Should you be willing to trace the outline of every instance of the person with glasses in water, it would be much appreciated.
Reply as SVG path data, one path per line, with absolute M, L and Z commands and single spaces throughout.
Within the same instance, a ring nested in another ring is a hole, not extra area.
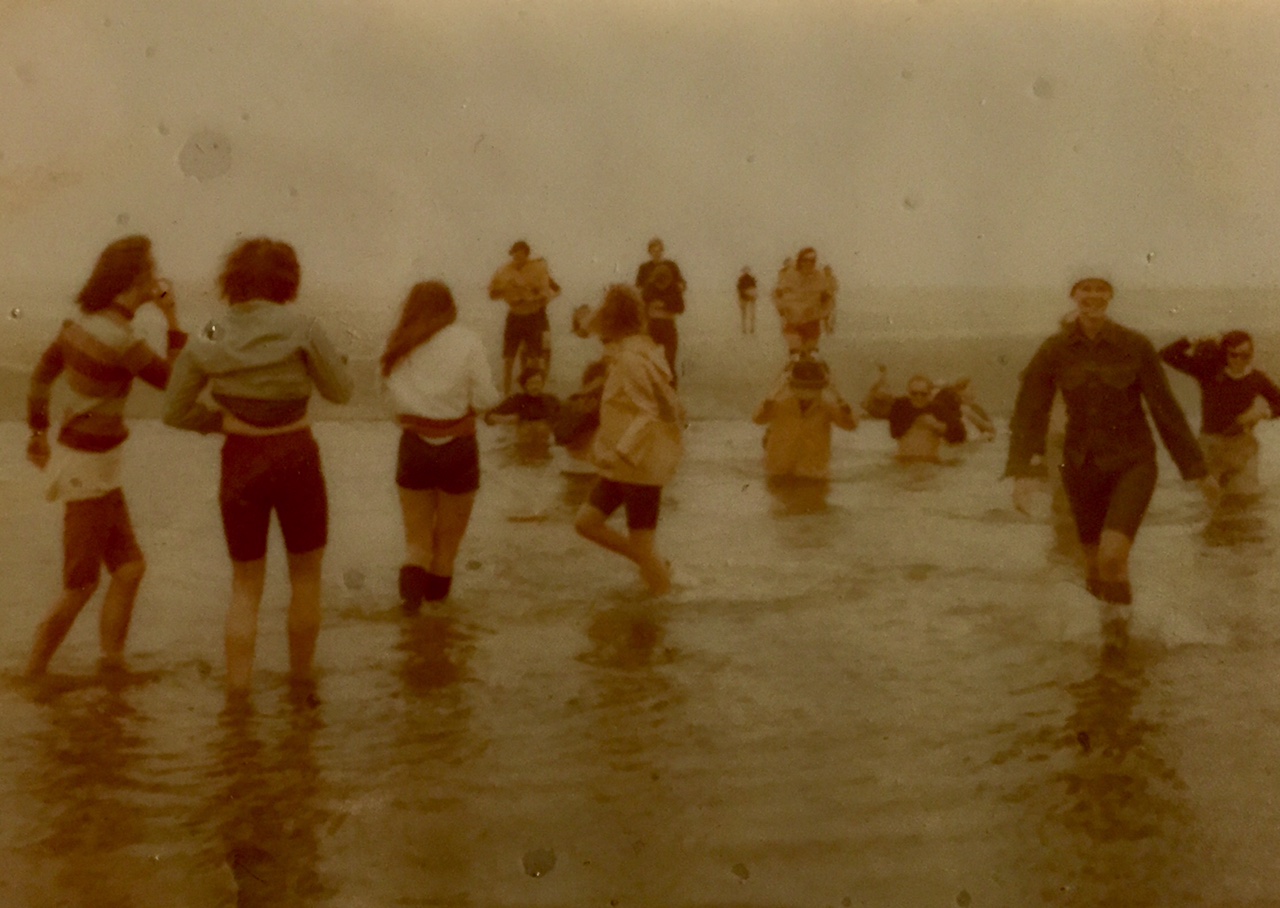
M 923 375 L 915 375 L 908 382 L 906 395 L 895 398 L 890 405 L 888 416 L 891 437 L 898 442 L 896 459 L 903 463 L 940 462 L 939 453 L 942 443 L 958 444 L 966 440 L 967 434 L 958 399 L 954 395 L 938 394 L 931 379 Z
M 1042 343 L 1023 373 L 1010 428 L 1010 441 L 1005 475 L 1015 478 L 1013 502 L 1016 509 L 1030 514 L 1033 494 L 1045 470 L 1044 455 L 1052 405 L 1059 390 L 1066 406 L 1067 422 L 1061 468 L 1062 481 L 1085 555 L 1088 591 L 1105 602 L 1124 606 L 1132 602 L 1128 563 L 1131 546 L 1152 497 L 1157 479 L 1156 448 L 1146 411 L 1184 479 L 1198 481 L 1208 501 L 1215 504 L 1218 490 L 1184 415 L 1171 392 L 1155 348 L 1145 336 L 1111 321 L 1107 314 L 1114 290 L 1108 281 L 1093 276 L 1074 283 L 1070 295 L 1077 307 L 1076 318 Z
M 1256 495 L 1261 489 L 1258 477 L 1258 444 L 1253 428 L 1261 419 L 1280 416 L 1280 389 L 1266 374 L 1252 366 L 1254 347 L 1253 338 L 1243 330 L 1233 330 L 1220 335 L 1192 340 L 1183 336 L 1161 349 L 1160 356 L 1171 367 L 1194 378 L 1201 390 L 1201 421 L 1199 441 L 1209 472 L 1230 496 Z

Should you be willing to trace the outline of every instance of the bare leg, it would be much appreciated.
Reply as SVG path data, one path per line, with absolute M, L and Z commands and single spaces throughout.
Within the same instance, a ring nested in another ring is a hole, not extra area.
M 75 620 L 97 588 L 97 581 L 85 586 L 62 591 L 38 626 L 33 649 L 26 668 L 27 676 L 39 676 L 46 671 L 49 662 L 71 628 Z
M 231 601 L 226 620 L 225 641 L 227 668 L 227 687 L 229 693 L 247 693 L 250 687 L 255 653 L 258 613 L 264 587 L 266 559 L 262 558 L 254 561 L 232 561 L 233 576 Z
M 301 681 L 310 680 L 317 639 L 321 621 L 321 571 L 324 549 L 320 548 L 306 553 L 288 555 L 288 564 L 291 587 L 291 597 L 287 621 L 290 657 L 290 672 L 293 679 Z
M 656 551 L 655 544 L 656 531 L 635 529 L 630 531 L 630 545 L 633 559 L 640 569 L 642 577 L 652 593 L 659 595 L 669 592 L 671 584 L 669 567 Z
M 122 666 L 124 649 L 136 596 L 146 569 L 145 561 L 139 560 L 121 566 L 113 573 L 104 600 L 100 617 L 99 636 L 104 665 L 110 667 Z
M 475 498 L 475 492 L 459 495 L 439 493 L 436 505 L 433 554 L 428 569 L 430 573 L 443 577 L 452 577 L 456 558 L 468 525 Z
M 430 572 L 434 558 L 436 515 L 439 505 L 440 493 L 436 490 L 411 490 L 399 488 L 404 527 L 406 554 L 406 564 L 418 566 Z
M 654 547 L 655 530 L 632 530 L 627 537 L 607 526 L 606 515 L 589 502 L 581 507 L 575 520 L 575 530 L 585 538 L 632 561 L 640 568 L 642 576 L 652 592 L 662 594 L 670 590 L 670 576 L 668 566 L 658 555 Z
M 1103 529 L 1096 555 L 1098 576 L 1103 581 L 1121 582 L 1125 583 L 1129 582 L 1128 565 L 1129 555 L 1133 540 L 1117 530 Z

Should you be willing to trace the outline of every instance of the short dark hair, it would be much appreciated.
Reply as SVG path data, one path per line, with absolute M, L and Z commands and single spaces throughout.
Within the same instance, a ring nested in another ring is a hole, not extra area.
M 289 243 L 264 237 L 259 237 L 242 241 L 227 257 L 220 279 L 222 295 L 229 303 L 235 304 L 257 299 L 283 304 L 296 298 L 300 280 L 300 267 L 295 250 Z
M 508 255 L 515 255 L 517 252 L 522 251 L 527 254 L 531 253 L 531 249 L 528 243 L 523 240 L 518 240 L 509 248 Z
M 1253 345 L 1253 340 L 1251 336 L 1248 332 L 1241 330 L 1232 330 L 1223 334 L 1221 340 L 1221 347 L 1224 351 L 1235 348 L 1245 343 Z
M 1069 295 L 1073 295 L 1086 284 L 1101 284 L 1109 294 L 1114 295 L 1114 289 L 1110 282 L 1104 278 L 1094 277 L 1085 277 L 1075 282 L 1072 286 Z
M 78 294 L 77 301 L 81 309 L 86 312 L 96 312 L 111 306 L 117 296 L 133 287 L 140 277 L 155 268 L 151 253 L 151 242 L 148 237 L 138 234 L 118 239 L 103 249 L 98 258 L 92 273 Z

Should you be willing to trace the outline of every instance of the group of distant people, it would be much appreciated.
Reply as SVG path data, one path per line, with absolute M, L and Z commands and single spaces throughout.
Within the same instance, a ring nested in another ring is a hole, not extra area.
M 250 689 L 271 513 L 278 515 L 292 588 L 287 620 L 291 677 L 309 680 L 321 618 L 321 569 L 329 518 L 324 472 L 307 411 L 312 393 L 345 404 L 354 391 L 347 365 L 316 319 L 294 306 L 302 273 L 291 245 L 268 237 L 240 241 L 226 258 L 218 283 L 228 308 L 193 337 L 181 330 L 170 283 L 158 277 L 147 237 L 134 235 L 106 246 L 77 298 L 80 312 L 65 322 L 34 368 L 28 403 L 28 459 L 50 474 L 49 498 L 64 503 L 63 588 L 38 627 L 27 673 L 40 676 L 98 585 L 103 564 L 110 576 L 99 629 L 104 666 L 119 665 L 145 564 L 121 486 L 121 447 L 128 435 L 123 407 L 135 377 L 167 391 L 163 422 L 176 428 L 223 436 L 218 501 L 233 575 L 225 631 L 228 691 L 239 694 Z M 401 431 L 394 470 L 406 543 L 397 589 L 406 613 L 447 598 L 480 481 L 477 421 L 550 424 L 555 441 L 590 464 L 597 479 L 573 521 L 580 536 L 633 562 L 650 591 L 660 595 L 671 587 L 670 565 L 655 546 L 662 491 L 681 463 L 686 416 L 675 386 L 676 318 L 684 309 L 685 280 L 656 237 L 632 284 L 611 284 L 597 306 L 574 311 L 574 334 L 601 342 L 601 356 L 585 368 L 579 389 L 563 401 L 544 391 L 551 350 L 546 305 L 561 292 L 545 264 L 520 240 L 489 284 L 489 295 L 509 306 L 503 337 L 503 394 L 496 390 L 480 335 L 457 322 L 457 306 L 447 284 L 426 280 L 409 289 L 379 361 L 383 391 Z M 1039 349 L 1024 372 L 1011 424 L 1006 475 L 1014 477 L 1014 507 L 1029 511 L 1035 481 L 1045 475 L 1051 409 L 1060 396 L 1067 414 L 1060 475 L 1087 561 L 1087 586 L 1102 601 L 1128 603 L 1128 551 L 1156 486 L 1155 446 L 1146 411 L 1185 479 L 1198 481 L 1210 502 L 1227 490 L 1256 489 L 1256 421 L 1280 414 L 1280 390 L 1252 365 L 1253 339 L 1239 330 L 1214 338 L 1180 339 L 1158 353 L 1146 338 L 1108 319 L 1111 284 L 1093 277 L 1072 286 L 1075 313 Z M 774 293 L 790 355 L 773 389 L 752 415 L 764 428 L 764 469 L 767 476 L 822 480 L 829 474 L 832 427 L 853 430 L 860 416 L 835 388 L 817 345 L 834 326 L 836 279 L 808 247 L 783 268 Z M 964 441 L 967 422 L 988 438 L 996 431 L 965 378 L 944 386 L 914 375 L 902 397 L 888 392 L 884 368 L 863 403 L 863 416 L 887 419 L 901 459 L 936 461 L 940 444 Z M 1160 358 L 1201 384 L 1203 421 L 1199 440 L 1192 434 L 1164 376 Z M 133 330 L 134 315 L 147 304 L 156 306 L 168 324 L 165 353 L 157 353 Z M 48 438 L 53 384 L 66 382 L 55 455 Z M 625 511 L 626 534 L 608 525 L 618 510 Z

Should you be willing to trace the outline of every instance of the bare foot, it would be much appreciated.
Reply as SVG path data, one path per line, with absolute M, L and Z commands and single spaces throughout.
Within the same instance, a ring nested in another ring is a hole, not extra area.
M 652 594 L 657 595 L 663 595 L 669 592 L 671 588 L 671 579 L 670 562 L 655 557 L 640 565 L 641 575 Z

